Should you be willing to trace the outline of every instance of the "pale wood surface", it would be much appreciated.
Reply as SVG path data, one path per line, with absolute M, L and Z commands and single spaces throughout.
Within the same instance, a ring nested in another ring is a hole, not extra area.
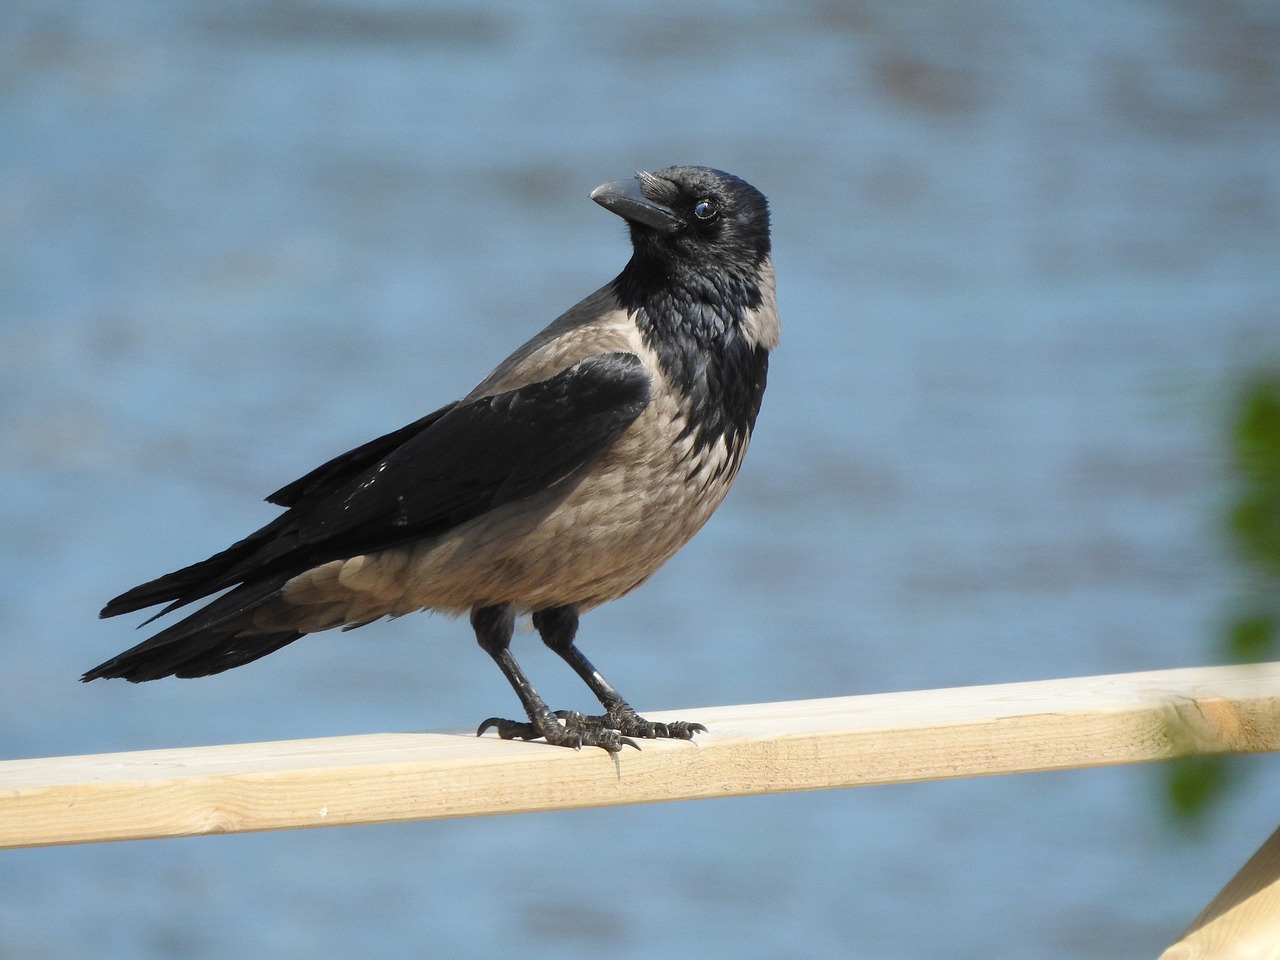
M 480 815 L 811 789 L 1151 761 L 1199 752 L 1280 751 L 1280 664 L 1204 668 L 754 705 L 699 708 L 649 715 L 656 719 L 695 719 L 711 729 L 695 742 L 647 742 L 614 758 L 597 749 L 576 751 L 461 733 L 399 733 L 0 762 L 0 847 L 5 847 Z
M 1162 954 L 1161 960 L 1280 960 L 1280 829 L 1278 829 L 1191 924 L 1178 941 Z

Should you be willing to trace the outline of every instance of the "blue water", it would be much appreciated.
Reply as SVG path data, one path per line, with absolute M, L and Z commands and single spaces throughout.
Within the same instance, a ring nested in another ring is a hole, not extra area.
M 835 3 L 489 3 L 9 0 L 0 12 L 0 757 L 8 758 L 397 730 L 464 728 L 515 703 L 464 624 L 426 616 L 305 640 L 255 665 L 200 682 L 76 684 L 78 673 L 139 639 L 132 622 L 96 620 L 101 603 L 125 587 L 211 553 L 275 514 L 259 498 L 327 457 L 456 397 L 532 331 L 616 273 L 628 254 L 623 227 L 585 198 L 596 182 L 672 163 L 708 163 L 747 177 L 773 200 L 782 336 L 755 442 L 734 493 L 706 530 L 642 590 L 585 618 L 583 646 L 642 711 L 1206 664 L 1240 587 L 1218 523 L 1228 494 L 1223 425 L 1238 377 L 1280 351 L 1280 15 L 1272 2 Z M 0 855 L 0 958 L 347 957 L 1135 958 L 1158 954 L 1275 826 L 1280 779 L 1273 758 L 1255 758 L 1221 814 L 1193 838 L 1168 828 L 1155 769 L 1125 768 L 488 819 L 17 851 Z M 517 651 L 553 704 L 582 705 L 581 687 L 528 638 Z

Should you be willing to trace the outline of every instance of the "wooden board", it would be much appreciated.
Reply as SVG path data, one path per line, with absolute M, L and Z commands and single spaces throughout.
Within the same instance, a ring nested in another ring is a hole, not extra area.
M 0 847 L 8 847 L 481 815 L 812 789 L 1153 761 L 1194 753 L 1280 751 L 1280 664 L 1191 669 L 781 703 L 700 708 L 649 714 L 653 719 L 695 719 L 711 729 L 695 742 L 644 742 L 642 751 L 626 750 L 616 758 L 594 748 L 577 752 L 538 743 L 506 742 L 465 732 L 399 733 L 0 762 Z
M 1280 960 L 1280 829 L 1278 829 L 1227 884 L 1175 943 L 1162 954 L 1160 960 Z

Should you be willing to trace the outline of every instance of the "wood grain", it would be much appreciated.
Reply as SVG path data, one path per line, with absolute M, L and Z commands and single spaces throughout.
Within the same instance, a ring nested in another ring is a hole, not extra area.
M 1280 751 L 1280 664 L 1202 668 L 792 702 L 700 708 L 649 714 L 653 719 L 695 719 L 711 729 L 695 742 L 647 742 L 614 758 L 598 750 L 574 751 L 459 732 L 399 733 L 0 762 L 0 847 L 10 847 L 496 814 L 850 786 L 1154 761 L 1195 753 Z
M 1176 942 L 1162 954 L 1160 960 L 1280 960 L 1280 830 L 1278 828 L 1195 920 Z

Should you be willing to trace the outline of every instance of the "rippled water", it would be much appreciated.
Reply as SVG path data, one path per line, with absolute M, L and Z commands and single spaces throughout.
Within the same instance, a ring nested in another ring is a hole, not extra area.
M 79 672 L 136 640 L 131 622 L 95 620 L 100 603 L 127 586 L 210 553 L 275 514 L 257 499 L 337 451 L 409 420 L 470 387 L 506 351 L 621 268 L 626 233 L 585 197 L 596 182 L 671 163 L 709 163 L 745 176 L 772 198 L 783 333 L 755 443 L 734 494 L 708 528 L 646 587 L 584 620 L 583 646 L 641 709 L 802 698 L 1204 664 L 1237 585 L 1216 525 L 1224 499 L 1223 418 L 1238 375 L 1280 352 L 1280 20 L 1272 3 L 934 3 L 436 4 L 242 0 L 220 4 L 11 0 L 0 14 L 0 567 L 0 756 L 20 757 L 393 730 L 463 728 L 515 702 L 463 623 L 419 616 L 345 635 L 315 635 L 255 665 L 200 682 L 76 684 Z M 1151 769 L 1126 768 L 503 818 L 9 852 L 0 857 L 0 957 L 441 956 L 1135 958 L 1157 954 L 1275 826 L 1276 764 L 1260 757 L 1218 821 L 1193 839 L 1166 828 Z M 585 693 L 528 639 L 518 651 L 550 701 L 578 705 Z

